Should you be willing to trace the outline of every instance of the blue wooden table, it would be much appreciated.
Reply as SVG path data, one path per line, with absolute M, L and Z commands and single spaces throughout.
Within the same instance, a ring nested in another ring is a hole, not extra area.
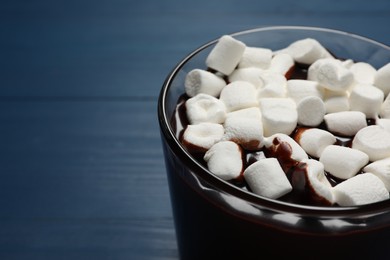
M 369 37 L 390 45 L 390 1 L 386 0 L 273 1 L 247 0 L 206 1 L 110 0 L 38 0 L 34 1 L 2 0 L 0 4 L 0 259 L 178 259 L 178 255 L 156 112 L 158 94 L 167 74 L 187 54 L 200 45 L 225 34 L 266 25 L 297 25 L 316 26 L 347 31 Z

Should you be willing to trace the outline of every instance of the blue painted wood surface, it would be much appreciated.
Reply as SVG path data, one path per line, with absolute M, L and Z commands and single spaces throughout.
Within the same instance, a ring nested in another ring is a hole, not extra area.
M 193 49 L 224 34 L 267 25 L 298 25 L 315 26 L 341 30 L 366 36 L 390 45 L 390 4 L 388 0 L 366 1 L 331 0 L 327 1 L 290 1 L 228 0 L 224 1 L 92 0 L 77 1 L 41 0 L 32 1 L 4 0 L 0 2 L 0 259 L 177 259 L 178 255 L 156 114 L 156 102 L 163 81 L 172 68 Z

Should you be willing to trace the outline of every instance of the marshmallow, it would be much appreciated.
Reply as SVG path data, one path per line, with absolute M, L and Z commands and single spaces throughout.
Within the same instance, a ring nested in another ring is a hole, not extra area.
M 237 144 L 233 142 L 229 141 L 222 141 L 215 144 L 207 151 L 203 157 L 207 164 L 208 169 L 214 174 L 224 180 L 230 180 L 238 178 L 242 174 L 243 170 L 243 161 L 242 157 L 243 155 L 242 148 Z
M 386 118 L 390 119 L 390 94 L 388 94 L 385 100 L 382 104 L 381 106 L 380 115 L 382 118 Z
M 291 71 L 295 64 L 293 59 L 290 54 L 284 53 L 278 53 L 273 56 L 269 69 L 269 70 L 283 75 L 287 77 L 287 79 L 289 75 L 288 75 L 290 71 Z
M 285 97 L 286 91 L 286 87 L 287 81 L 285 77 L 281 74 L 271 71 L 262 71 L 261 75 L 264 85 L 258 89 L 258 96 L 259 98 L 272 97 Z
M 265 148 L 266 147 L 270 155 L 279 159 L 282 161 L 294 161 L 293 164 L 295 164 L 305 159 L 308 159 L 308 156 L 301 146 L 292 138 L 288 135 L 280 133 L 277 133 L 263 140 Z
M 390 132 L 390 118 L 388 119 L 384 119 L 380 118 L 382 119 L 376 119 L 376 124 L 384 129 L 389 132 Z
M 361 151 L 347 147 L 335 145 L 328 145 L 323 151 L 319 159 L 320 162 L 324 164 L 325 170 L 334 176 L 341 179 L 347 179 L 357 174 L 363 166 L 364 167 L 369 161 L 368 155 Z
M 384 184 L 378 177 L 373 174 L 369 173 L 364 173 L 355 176 L 333 187 L 333 191 L 335 202 L 341 206 L 351 206 L 362 205 L 381 201 L 389 198 L 389 194 Z
M 224 129 L 222 125 L 214 123 L 200 123 L 195 125 L 188 125 L 184 131 L 182 139 L 183 144 L 189 151 L 194 152 L 205 152 L 210 149 L 213 145 L 221 140 L 224 134 Z
M 192 124 L 196 124 L 204 122 L 217 123 L 222 123 L 225 121 L 226 113 L 226 108 L 223 102 L 216 98 L 212 96 L 205 94 L 199 94 L 187 100 L 185 104 L 187 117 L 191 125 Z
M 349 95 L 345 92 L 325 90 L 324 95 L 324 102 L 326 110 L 326 113 L 332 113 L 346 111 L 350 110 L 349 101 Z
M 382 67 L 378 69 L 375 75 L 374 81 L 374 85 L 380 89 L 384 92 L 384 95 L 388 95 L 390 92 L 390 63 L 388 63 Z
M 363 112 L 366 116 L 366 118 L 376 118 L 379 114 L 384 97 L 383 92 L 379 89 L 371 85 L 362 84 L 355 85 L 350 94 L 349 100 L 350 108 L 351 110 Z
M 258 106 L 257 95 L 256 89 L 254 85 L 248 82 L 244 81 L 234 81 L 225 86 L 220 95 L 220 99 L 225 105 L 228 112 L 246 108 Z
M 371 65 L 369 63 L 361 62 L 356 62 L 358 63 L 353 63 L 349 68 L 352 73 L 354 76 L 354 78 L 357 83 L 366 84 L 373 84 L 374 82 L 374 78 L 376 73 L 376 69 Z
M 352 142 L 352 148 L 359 150 L 366 153 L 369 157 L 370 161 L 375 161 L 390 157 L 390 133 L 381 127 L 376 125 L 372 125 L 364 128 L 358 131 L 355 136 Z
M 252 107 L 250 108 L 242 109 L 227 113 L 226 116 L 227 118 L 232 117 L 247 118 L 251 119 L 260 120 L 262 119 L 262 116 L 259 108 L 257 107 Z
M 292 191 L 292 187 L 290 183 L 280 165 L 277 159 L 273 158 L 269 158 L 265 159 L 262 159 L 250 165 L 244 172 L 244 177 L 247 183 L 250 188 L 254 193 L 268 198 L 275 199 L 279 198 L 288 193 Z
M 222 74 L 227 75 L 231 74 L 238 64 L 241 59 L 246 47 L 246 46 L 243 42 L 239 41 L 228 35 L 224 35 L 219 39 L 217 43 L 211 51 L 206 59 L 206 65 L 210 68 L 222 73 Z
M 384 183 L 386 187 L 387 190 L 390 191 L 390 157 L 384 159 L 373 162 L 364 167 L 363 170 L 365 172 L 369 172 L 375 175 L 381 179 Z
M 297 104 L 304 98 L 310 96 L 314 96 L 318 97 L 322 99 L 324 94 L 324 89 L 321 87 L 319 85 L 316 81 L 312 81 L 300 79 L 291 79 L 287 81 L 286 90 L 287 88 L 287 96 L 293 99 Z
M 283 133 L 288 135 L 292 133 L 295 128 L 297 124 L 298 116 L 295 103 L 292 99 L 288 98 L 261 98 L 259 101 L 263 122 L 264 136 L 270 136 L 276 133 Z
M 233 71 L 228 77 L 229 82 L 240 81 L 246 81 L 251 83 L 258 89 L 262 87 L 263 87 L 264 83 L 263 78 L 261 75 L 263 71 L 262 69 L 258 68 L 251 67 L 249 68 L 240 68 Z
M 359 111 L 343 111 L 341 112 L 329 113 L 324 116 L 324 119 L 327 129 L 331 132 L 338 135 L 347 136 L 352 136 L 356 134 L 359 130 L 367 126 L 367 123 L 365 114 Z
M 355 62 L 351 59 L 348 59 L 341 61 L 342 64 L 345 68 L 350 69 L 354 63 Z
M 324 169 L 324 165 L 320 162 L 316 160 L 312 159 L 306 159 L 301 162 L 306 163 L 306 175 L 307 185 L 309 185 L 309 191 L 313 193 L 315 200 L 325 201 L 327 205 L 332 205 L 334 200 L 333 198 L 332 187 L 325 175 Z
M 226 84 L 224 80 L 220 77 L 210 72 L 204 70 L 198 69 L 194 69 L 187 74 L 185 80 L 185 90 L 186 94 L 190 97 L 194 97 L 196 95 L 200 93 L 208 94 L 215 97 L 218 97 L 222 89 Z
M 226 118 L 224 125 L 225 130 L 225 134 L 222 140 L 227 140 L 235 142 L 241 145 L 244 149 L 249 150 L 257 150 L 261 148 L 261 144 L 263 139 L 263 130 L 261 118 L 255 118 L 232 116 Z
M 319 159 L 323 151 L 327 146 L 335 144 L 337 140 L 334 135 L 327 131 L 321 129 L 315 128 L 311 128 L 307 129 L 299 130 L 295 136 L 294 135 L 294 140 L 300 145 L 307 154 L 311 156 Z
M 326 111 L 324 102 L 323 102 L 321 98 L 314 96 L 308 96 L 300 101 L 297 105 L 298 120 L 298 124 L 306 126 L 313 126 L 311 127 L 318 126 L 322 122 Z
M 305 38 L 307 39 L 298 40 L 292 43 L 287 47 L 285 51 L 291 55 L 296 62 L 306 64 L 311 64 L 315 62 L 316 60 L 324 58 L 329 58 L 333 56 L 316 40 L 311 38 Z
M 257 68 L 266 69 L 270 66 L 271 61 L 272 57 L 272 52 L 270 49 L 254 47 L 246 47 L 243 54 L 241 59 L 238 65 L 238 68 L 257 67 Z
M 342 65 L 341 61 L 336 59 L 330 58 L 326 58 L 324 59 L 320 59 L 315 62 L 309 67 L 308 72 L 308 80 L 316 81 L 322 86 L 327 89 L 334 91 L 347 91 L 354 81 L 354 78 L 352 73 Z

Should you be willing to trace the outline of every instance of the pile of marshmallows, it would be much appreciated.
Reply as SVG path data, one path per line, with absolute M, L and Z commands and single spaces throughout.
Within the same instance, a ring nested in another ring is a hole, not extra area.
M 277 151 L 281 144 L 287 145 L 292 161 L 305 165 L 306 182 L 312 192 L 330 205 L 351 206 L 371 203 L 389 199 L 390 182 L 390 63 L 378 69 L 367 63 L 350 60 L 341 60 L 334 57 L 315 39 L 307 38 L 293 42 L 286 48 L 275 51 L 266 48 L 250 47 L 230 36 L 226 35 L 221 37 L 206 59 L 207 70 L 194 69 L 187 74 L 185 81 L 185 90 L 189 98 L 185 104 L 189 125 L 185 128 L 182 139 L 183 145 L 193 152 L 204 152 L 204 158 L 210 171 L 224 180 L 230 180 L 243 176 L 251 191 L 265 197 L 276 199 L 292 191 L 293 187 L 287 177 L 284 169 L 277 158 L 263 158 L 245 168 L 243 160 L 243 149 L 249 151 L 257 151 L 265 148 Z M 288 75 L 296 63 L 308 64 L 307 79 L 289 79 Z M 346 146 L 336 145 L 337 137 L 349 137 L 352 141 L 350 147 Z M 325 171 L 342 181 L 336 185 L 332 186 L 325 175 Z M 306 129 L 295 137 L 291 137 L 297 126 L 302 126 Z M 377 124 L 367 125 L 367 119 L 374 119 Z M 325 123 L 326 129 L 318 128 Z

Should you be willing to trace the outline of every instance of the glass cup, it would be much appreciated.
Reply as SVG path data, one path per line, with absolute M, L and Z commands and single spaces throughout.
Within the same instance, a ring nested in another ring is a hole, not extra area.
M 206 68 L 205 59 L 218 40 L 218 38 L 202 46 L 183 59 L 168 76 L 161 90 L 158 105 L 158 115 L 176 232 L 180 259 L 260 259 L 267 256 L 296 257 L 315 259 L 334 257 L 348 257 L 384 259 L 390 258 L 390 200 L 361 206 L 345 207 L 331 207 L 309 206 L 284 202 L 255 195 L 215 176 L 201 163 L 189 154 L 177 138 L 175 121 L 176 107 L 179 98 L 184 92 L 184 81 L 187 73 L 196 68 Z M 338 58 L 366 62 L 377 68 L 390 62 L 390 47 L 364 37 L 340 31 L 321 28 L 288 26 L 258 28 L 232 34 L 233 37 L 251 46 L 267 48 L 275 50 L 284 48 L 294 41 L 306 38 L 315 38 Z

